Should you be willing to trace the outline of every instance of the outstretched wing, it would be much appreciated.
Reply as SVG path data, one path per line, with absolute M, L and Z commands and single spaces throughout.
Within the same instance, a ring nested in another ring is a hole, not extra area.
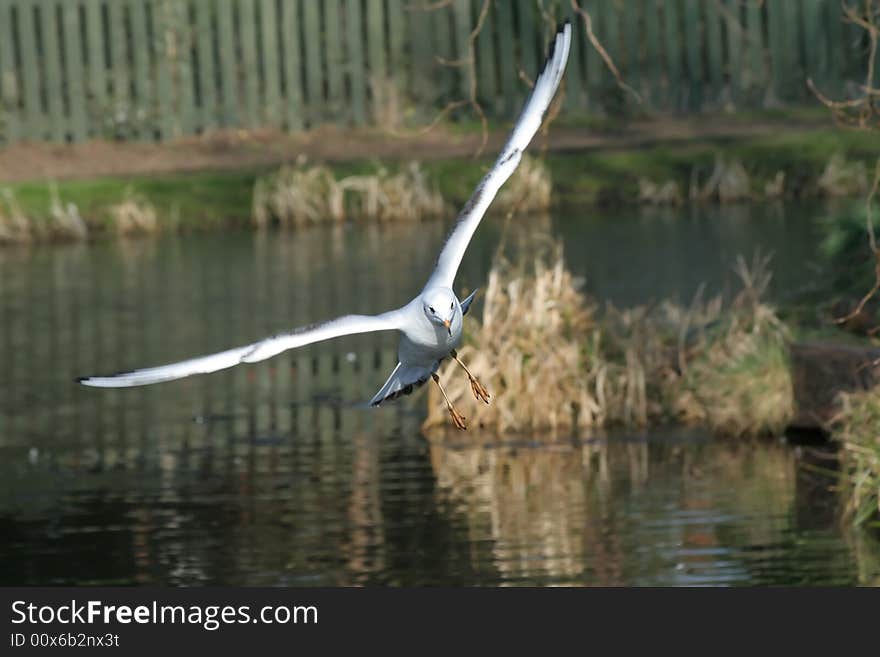
M 443 287 L 451 288 L 458 268 L 472 236 L 489 206 L 500 188 L 516 169 L 524 151 L 538 129 L 558 87 L 565 69 L 571 42 L 571 24 L 567 21 L 559 29 L 550 48 L 543 70 L 537 79 L 530 96 L 507 142 L 491 170 L 482 180 L 460 214 L 456 224 L 439 255 L 436 267 L 424 289 Z
M 270 337 L 249 345 L 209 355 L 162 366 L 142 369 L 105 376 L 82 377 L 76 380 L 84 385 L 95 387 L 130 387 L 164 382 L 199 374 L 211 373 L 243 363 L 251 363 L 267 359 L 284 351 L 345 335 L 396 329 L 400 327 L 400 311 L 396 310 L 376 316 L 349 315 L 323 323 L 297 329 L 291 332 Z

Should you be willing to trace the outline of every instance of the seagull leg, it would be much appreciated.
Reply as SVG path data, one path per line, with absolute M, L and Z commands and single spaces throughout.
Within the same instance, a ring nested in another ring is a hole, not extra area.
M 452 349 L 451 355 L 456 362 L 463 368 L 469 379 L 472 391 L 476 399 L 482 401 L 488 405 L 491 397 L 487 390 L 469 371 L 465 364 L 460 360 L 456 351 Z
M 467 430 L 466 418 L 455 410 L 439 380 L 439 376 L 435 373 L 432 373 L 432 378 L 439 388 L 446 402 L 449 411 L 455 425 L 459 430 Z

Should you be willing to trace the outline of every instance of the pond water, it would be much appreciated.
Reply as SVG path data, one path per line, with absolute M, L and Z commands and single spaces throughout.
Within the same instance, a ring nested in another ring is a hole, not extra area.
M 348 312 L 372 312 L 400 305 L 420 289 L 448 227 L 443 221 L 415 225 L 322 227 L 290 233 L 243 233 L 0 251 L 0 584 L 461 585 L 542 584 L 851 584 L 880 582 L 880 547 L 870 536 L 840 529 L 828 480 L 814 472 L 834 465 L 827 454 L 774 443 L 740 444 L 712 440 L 705 432 L 677 429 L 599 437 L 577 436 L 553 445 L 536 435 L 505 443 L 479 433 L 439 435 L 429 442 L 418 431 L 426 404 L 423 393 L 375 412 L 357 406 L 377 390 L 396 361 L 393 335 L 364 335 L 306 348 L 257 365 L 145 388 L 122 390 L 88 390 L 72 383 L 73 377 L 166 362 L 253 341 L 272 332 Z M 738 253 L 775 252 L 773 295 L 782 302 L 800 285 L 818 244 L 812 221 L 822 209 L 781 206 L 612 213 L 583 208 L 562 208 L 551 218 L 524 218 L 538 225 L 546 221 L 564 242 L 570 265 L 599 299 L 624 306 L 671 296 L 687 301 L 703 281 L 709 293 L 729 291 L 735 279 L 731 268 Z M 481 285 L 501 235 L 503 218 L 492 218 L 480 228 L 458 279 L 462 289 Z

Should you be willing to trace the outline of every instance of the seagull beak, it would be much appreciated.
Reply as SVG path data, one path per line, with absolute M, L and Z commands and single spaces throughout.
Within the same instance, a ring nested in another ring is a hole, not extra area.
M 451 336 L 451 321 L 449 320 L 443 320 L 444 325 L 447 329 L 450 336 Z

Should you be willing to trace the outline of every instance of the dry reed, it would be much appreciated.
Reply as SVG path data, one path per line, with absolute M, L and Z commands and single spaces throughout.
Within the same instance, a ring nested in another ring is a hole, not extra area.
M 302 158 L 295 166 L 284 166 L 276 173 L 256 181 L 253 197 L 253 219 L 256 226 L 262 228 L 274 223 L 287 227 L 330 221 L 341 221 L 351 218 L 365 218 L 378 221 L 395 220 L 416 220 L 423 217 L 440 215 L 446 211 L 446 205 L 438 191 L 430 185 L 419 163 L 413 162 L 399 172 L 393 174 L 381 166 L 373 174 L 355 175 L 337 180 L 330 169 L 321 165 L 307 166 Z
M 832 423 L 834 439 L 842 446 L 841 486 L 845 514 L 857 524 L 880 517 L 880 391 L 873 390 L 840 394 L 840 409 Z
M 761 300 L 769 281 L 766 259 L 756 258 L 750 267 L 740 258 L 737 269 L 744 287 L 727 309 L 719 296 L 703 303 L 699 298 L 687 309 L 667 301 L 656 306 L 618 310 L 612 307 L 600 317 L 595 303 L 583 295 L 565 265 L 559 244 L 531 259 L 528 266 L 516 266 L 499 256 L 488 277 L 482 319 L 466 317 L 466 343 L 458 353 L 494 396 L 490 406 L 474 403 L 467 379 L 454 363 L 441 369 L 441 384 L 472 425 L 499 433 L 547 431 L 551 434 L 619 425 L 641 426 L 675 420 L 709 426 L 719 433 L 741 436 L 778 433 L 793 414 L 791 385 L 786 359 L 786 330 L 772 308 Z M 430 388 L 426 430 L 449 421 L 438 390 Z
M 12 191 L 7 188 L 3 188 L 0 194 L 0 238 L 0 244 L 20 244 L 30 242 L 33 238 L 30 220 L 24 212 Z
M 869 187 L 867 170 L 863 161 L 847 162 L 842 154 L 836 153 L 830 159 L 817 182 L 818 189 L 825 195 L 835 197 L 865 194 Z
M 128 190 L 124 200 L 110 207 L 109 211 L 111 219 L 111 225 L 116 234 L 121 237 L 157 233 L 160 227 L 156 210 L 154 206 L 142 198 Z
M 695 200 L 703 200 L 716 199 L 722 203 L 732 202 L 749 199 L 751 195 L 751 184 L 748 173 L 739 161 L 728 161 L 721 157 L 716 157 L 712 172 L 703 187 L 692 186 L 692 197 L 695 193 Z

